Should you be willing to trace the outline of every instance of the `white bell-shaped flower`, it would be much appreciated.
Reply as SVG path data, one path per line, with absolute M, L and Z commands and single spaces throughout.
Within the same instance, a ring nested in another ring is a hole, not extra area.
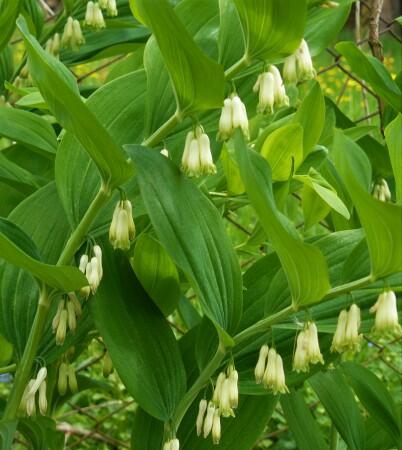
M 249 127 L 246 107 L 237 94 L 232 94 L 230 98 L 225 99 L 219 122 L 219 129 L 217 137 L 218 140 L 226 140 L 230 138 L 236 128 L 240 128 L 247 140 L 249 137 Z
M 282 359 L 280 355 L 278 354 L 274 348 L 270 348 L 268 355 L 268 360 L 263 380 L 264 382 L 264 386 L 272 390 L 274 394 L 280 393 L 284 393 L 289 392 L 285 382 L 285 376 L 284 372 Z
M 370 308 L 370 313 L 376 313 L 375 318 L 374 331 L 379 333 L 383 333 L 400 334 L 401 328 L 398 319 L 397 300 L 394 291 L 389 290 L 380 294 L 374 306 Z
M 39 401 L 38 399 L 39 410 L 42 415 L 46 415 L 48 403 L 47 404 L 46 385 L 47 387 L 45 379 L 41 384 L 39 388 Z
M 263 114 L 266 113 L 272 114 L 274 110 L 275 96 L 275 80 L 273 74 L 269 72 L 266 72 L 259 75 L 259 101 L 257 107 L 257 113 Z
M 114 249 L 128 250 L 131 246 L 131 242 L 135 237 L 135 225 L 133 219 L 131 202 L 128 200 L 120 200 L 117 204 L 114 211 L 109 232 L 109 239 Z
M 319 344 L 317 326 L 312 322 L 308 322 L 304 330 L 300 332 L 297 338 L 296 348 L 293 363 L 294 370 L 298 372 L 307 372 L 309 369 L 309 364 L 315 364 L 319 363 L 323 364 L 324 362 L 320 349 Z
M 219 410 L 215 410 L 212 427 L 212 438 L 213 442 L 215 445 L 219 444 L 221 437 L 221 426 L 220 415 Z
M 229 396 L 230 404 L 231 408 L 237 408 L 238 404 L 239 397 L 238 386 L 238 373 L 233 366 L 230 366 L 229 370 L 229 374 L 228 378 L 229 382 Z
M 307 372 L 309 368 L 309 362 L 307 348 L 306 330 L 301 330 L 298 335 L 296 342 L 296 348 L 293 361 L 293 369 L 297 372 Z
M 361 336 L 359 333 L 359 331 L 361 320 L 360 308 L 354 303 L 350 308 L 348 315 L 346 327 L 345 332 L 345 349 L 352 351 L 359 351 L 360 349 Z
M 255 372 L 256 383 L 260 385 L 263 380 L 264 374 L 265 373 L 267 357 L 268 357 L 269 348 L 267 345 L 263 345 L 260 349 L 259 356 L 255 369 L 254 374 Z
M 348 313 L 345 309 L 340 312 L 338 318 L 337 325 L 334 336 L 332 342 L 331 348 L 331 352 L 336 352 L 340 353 L 344 351 L 345 345 L 346 329 L 348 317 Z
M 218 140 L 222 141 L 226 140 L 230 138 L 233 131 L 232 120 L 232 98 L 227 98 L 224 100 L 224 104 L 222 108 L 219 123 L 219 129 L 217 137 Z
M 82 32 L 80 24 L 78 20 L 74 19 L 70 15 L 66 22 L 61 40 L 61 44 L 63 47 L 70 48 L 75 51 L 77 51 L 81 45 L 85 43 L 85 39 Z
M 285 106 L 289 106 L 289 99 L 286 94 L 286 90 L 279 70 L 275 65 L 270 65 L 269 71 L 274 77 L 274 88 L 275 106 L 280 107 Z
M 205 417 L 203 429 L 203 438 L 207 438 L 210 433 L 212 429 L 214 416 L 216 408 L 216 407 L 213 402 L 209 402 L 207 410 L 207 413 Z
M 222 387 L 219 400 L 219 406 L 220 412 L 223 417 L 227 417 L 234 416 L 234 414 L 231 406 L 230 397 L 230 382 L 228 378 L 226 378 L 222 384 Z
M 226 378 L 226 374 L 224 372 L 220 372 L 217 379 L 214 390 L 212 399 L 215 404 L 219 404 L 221 395 L 222 389 L 223 384 Z
M 202 399 L 199 404 L 199 408 L 197 417 L 196 422 L 196 428 L 197 436 L 200 436 L 201 434 L 204 421 L 204 418 L 207 407 L 207 401 L 204 399 Z
M 323 364 L 324 362 L 323 357 L 320 350 L 318 336 L 318 331 L 314 322 L 310 322 L 308 327 L 306 331 L 307 333 L 307 348 L 309 360 L 310 363 L 315 364 L 319 363 Z
M 391 201 L 391 193 L 388 185 L 385 179 L 382 178 L 378 180 L 374 186 L 373 193 L 373 197 L 383 202 L 387 202 Z
M 295 84 L 298 82 L 297 65 L 297 61 L 296 56 L 297 55 L 293 54 L 285 58 L 283 69 L 283 74 L 285 82 L 289 84 Z
M 244 136 L 249 140 L 249 127 L 247 113 L 245 105 L 237 95 L 232 96 L 232 125 L 233 129 L 240 128 L 242 131 Z
M 87 4 L 86 12 L 85 17 L 85 23 L 86 25 L 94 28 L 97 29 L 105 28 L 105 23 L 100 5 L 91 1 L 90 0 Z
M 197 126 L 194 133 L 191 131 L 187 134 L 182 159 L 182 169 L 187 175 L 197 177 L 201 175 L 216 173 L 216 168 L 213 162 L 210 146 L 210 142 L 208 136 L 203 131 L 202 126 Z
M 303 39 L 299 47 L 293 55 L 291 55 L 285 59 L 284 64 L 283 72 L 285 81 L 288 83 L 295 83 L 312 79 L 316 77 L 316 72 L 314 68 L 312 60 L 308 46 L 305 40 Z

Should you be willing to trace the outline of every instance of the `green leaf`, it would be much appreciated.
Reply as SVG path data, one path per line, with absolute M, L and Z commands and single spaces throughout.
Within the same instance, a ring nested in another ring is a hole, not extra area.
M 3 450 L 10 450 L 13 442 L 15 432 L 16 432 L 18 421 L 14 420 L 15 421 L 0 422 L 0 448 Z
M 164 432 L 164 423 L 147 414 L 142 408 L 138 408 L 135 414 L 131 434 L 131 448 L 138 450 L 161 450 Z
M 12 79 L 13 73 L 13 55 L 11 51 L 10 46 L 6 46 L 3 50 L 0 51 L 0 94 L 2 94 L 6 91 L 5 83 Z
M 261 154 L 268 162 L 271 168 L 273 181 L 284 181 L 288 180 L 291 174 L 292 170 L 296 171 L 300 165 L 303 159 L 303 128 L 299 123 L 285 125 L 277 129 L 268 135 L 261 148 Z
M 29 112 L 9 107 L 0 108 L 0 135 L 1 135 L 35 149 L 42 150 L 43 152 L 55 154 L 57 146 L 57 140 L 56 135 L 51 125 L 39 115 Z
M 130 4 L 135 15 L 143 21 L 151 28 L 171 78 L 176 96 L 178 110 L 183 113 L 190 114 L 213 108 L 217 108 L 221 106 L 223 100 L 224 86 L 224 79 L 223 68 L 201 51 L 173 9 L 166 0 L 130 0 Z
M 114 141 L 92 112 L 87 107 L 78 94 L 77 86 L 72 75 L 63 64 L 46 52 L 28 31 L 26 22 L 21 16 L 17 22 L 18 27 L 23 35 L 29 57 L 30 71 L 49 107 L 61 125 L 73 134 L 83 146 L 96 164 L 104 182 L 108 183 L 111 187 L 116 186 L 127 180 L 133 173 L 132 167 L 125 157 L 121 149 Z
M 219 213 L 209 200 L 200 192 L 193 182 L 189 180 L 165 157 L 139 146 L 126 146 L 136 166 L 141 193 L 150 218 L 160 241 L 178 266 L 183 270 L 198 295 L 206 315 L 218 326 L 230 333 L 236 330 L 242 310 L 242 287 L 240 266 L 226 233 Z
M 329 8 L 317 7 L 309 9 L 306 28 L 305 37 L 308 44 L 311 55 L 315 56 L 319 54 L 333 43 L 345 24 L 349 16 L 353 0 L 337 0 L 338 6 L 335 8 Z
M 267 395 L 265 396 L 240 396 L 239 406 L 236 410 L 236 417 L 229 419 L 221 419 L 222 434 L 219 446 L 215 446 L 210 439 L 197 438 L 195 430 L 195 423 L 198 410 L 198 402 L 195 401 L 183 420 L 179 428 L 178 435 L 183 450 L 211 450 L 214 448 L 232 450 L 240 450 L 251 449 L 263 431 L 272 414 L 277 402 L 278 396 Z
M 350 215 L 348 209 L 342 201 L 338 196 L 335 190 L 315 169 L 311 168 L 308 175 L 295 175 L 294 178 L 295 179 L 302 182 L 306 186 L 311 189 L 331 208 L 347 219 L 349 219 Z
M 383 383 L 369 370 L 360 365 L 350 362 L 342 363 L 342 370 L 347 376 L 352 387 L 362 404 L 370 414 L 383 428 L 393 439 L 396 446 L 400 441 L 399 412 L 394 400 Z
M 367 157 L 359 146 L 339 132 L 337 132 L 334 141 L 333 155 L 336 167 L 342 178 L 353 201 L 365 232 L 370 253 L 372 277 L 383 277 L 402 270 L 402 236 L 400 232 L 402 217 L 402 206 L 379 201 L 371 196 L 367 191 L 370 178 L 370 164 Z
M 116 370 L 130 393 L 147 413 L 163 421 L 168 420 L 185 392 L 186 382 L 184 367 L 176 340 L 164 317 L 148 297 L 135 277 L 128 261 L 106 244 L 104 248 L 104 277 L 94 300 L 90 305 L 96 326 L 104 340 Z M 113 297 L 113 303 L 109 302 Z
M 6 219 L 0 218 L 0 251 L 1 257 L 9 263 L 28 271 L 35 277 L 49 285 L 65 292 L 73 291 L 88 284 L 84 275 L 76 268 L 68 266 L 54 266 L 40 262 L 36 247 L 29 237 L 19 228 L 14 224 Z
M 301 105 L 295 115 L 293 121 L 302 125 L 304 131 L 303 136 L 303 153 L 305 158 L 310 153 L 313 148 L 318 142 L 323 130 L 325 122 L 325 103 L 321 88 L 318 82 L 314 82 L 313 86 L 304 99 Z
M 35 189 L 39 188 L 45 182 L 34 175 L 33 174 L 11 161 L 3 154 L 5 152 L 0 152 L 0 181 L 1 181 L 14 187 L 24 193 L 31 193 Z
M 170 315 L 175 309 L 178 303 L 180 296 L 180 291 L 179 278 L 177 268 L 166 251 L 157 240 L 147 233 L 142 233 L 139 237 L 136 242 L 133 259 L 131 261 L 135 274 L 149 296 L 166 316 Z
M 263 157 L 247 148 L 241 135 L 237 133 L 235 140 L 237 158 L 241 173 L 249 198 L 257 213 L 267 235 L 277 253 L 287 277 L 291 289 L 293 305 L 300 305 L 317 302 L 327 293 L 330 287 L 328 277 L 327 264 L 321 252 L 316 248 L 301 241 L 294 231 L 290 232 L 290 226 L 286 220 L 276 208 L 272 192 L 272 184 L 269 166 Z
M 305 402 L 302 391 L 300 391 L 292 392 L 287 395 L 281 396 L 280 402 L 287 422 L 292 433 L 293 433 L 298 449 L 303 450 L 321 450 L 327 447 L 323 437 L 319 426 Z
M 334 424 L 337 430 L 348 446 L 352 450 L 360 450 L 364 448 L 365 444 L 365 432 L 363 419 L 360 412 L 352 391 L 338 371 L 333 370 L 325 373 L 319 372 L 309 379 L 309 383 L 316 393 Z
M 229 142 L 223 144 L 222 150 L 220 156 L 220 160 L 222 164 L 226 179 L 227 188 L 229 193 L 236 195 L 240 195 L 244 193 L 245 189 L 241 178 L 239 168 L 237 163 L 234 157 L 234 149 L 231 147 Z
M 35 418 L 20 419 L 18 425 L 18 429 L 30 442 L 33 450 L 61 450 L 64 446 L 64 434 L 56 430 L 56 423 L 51 419 L 47 417 L 39 417 Z
M 280 1 L 270 0 L 235 0 L 242 25 L 245 43 L 245 57 L 249 60 L 260 59 L 272 62 L 278 61 L 291 54 L 298 48 L 304 33 L 305 24 L 307 9 L 305 0 L 284 0 Z
M 307 184 L 304 184 L 302 191 L 302 204 L 304 220 L 304 227 L 306 230 L 326 217 L 330 211 L 330 207 L 317 193 L 314 189 Z
M 7 0 L 0 0 L 0 28 L 1 32 L 0 37 L 0 52 L 8 42 L 14 32 L 16 19 L 19 13 L 21 6 L 21 0 L 15 0 L 11 1 Z
M 379 60 L 372 56 L 364 54 L 353 42 L 340 42 L 335 47 L 346 59 L 351 67 L 352 71 L 360 78 L 366 81 L 377 94 L 386 102 L 397 111 L 401 111 L 402 105 L 402 97 L 400 89 L 384 66 Z
M 13 355 L 13 347 L 11 343 L 9 343 L 0 333 L 0 366 L 4 366 L 8 364 L 10 361 Z
M 396 195 L 398 201 L 402 201 L 402 136 L 401 132 L 402 128 L 402 114 L 398 114 L 398 116 L 386 127 L 385 132 L 385 137 L 389 153 L 395 181 Z
M 134 143 L 141 142 L 144 125 L 144 117 L 146 82 L 145 71 L 141 70 L 119 78 L 103 86 L 87 99 L 86 105 L 117 144 L 122 145 L 127 142 Z M 71 227 L 76 227 L 79 223 L 99 189 L 100 185 L 100 177 L 93 162 L 72 133 L 66 132 L 63 137 L 57 152 L 55 167 L 57 189 Z M 98 228 L 105 225 L 109 225 L 116 199 L 112 197 L 109 210 L 105 209 L 98 217 L 92 226 Z M 130 189 L 127 185 L 123 186 L 127 193 L 133 187 L 130 180 Z M 137 205 L 134 203 L 134 213 L 137 213 Z

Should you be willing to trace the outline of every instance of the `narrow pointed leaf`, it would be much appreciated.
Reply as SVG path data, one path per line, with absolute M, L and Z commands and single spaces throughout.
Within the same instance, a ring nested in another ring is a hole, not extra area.
M 385 132 L 385 136 L 394 175 L 396 192 L 396 197 L 398 201 L 402 201 L 402 131 L 402 114 L 398 114 L 398 116 L 386 127 Z
M 17 425 L 18 424 L 17 420 L 13 420 L 15 421 L 0 422 L 0 448 L 3 450 L 10 450 L 14 439 L 14 435 L 16 431 Z
M 136 278 L 127 260 L 106 244 L 104 248 L 104 277 L 94 300 L 90 305 L 95 323 L 107 347 L 115 368 L 127 389 L 145 411 L 157 419 L 164 421 L 168 420 L 184 394 L 186 387 L 185 371 L 177 343 L 173 333 L 162 314 L 148 297 Z
M 15 22 L 21 8 L 22 0 L 15 0 L 11 1 L 7 0 L 0 0 L 0 31 L 1 29 L 0 38 L 0 51 L 5 47 L 12 35 L 14 31 L 15 27 Z
M 77 268 L 65 266 L 54 266 L 41 262 L 35 246 L 29 237 L 19 228 L 11 222 L 5 219 L 0 218 L 0 254 L 2 258 L 11 264 L 26 270 L 40 280 L 51 286 L 66 292 L 74 291 L 87 284 L 86 278 Z
M 138 180 L 145 205 L 159 239 L 170 255 L 187 276 L 199 297 L 205 313 L 217 325 L 230 333 L 234 331 L 239 321 L 242 309 L 242 284 L 239 264 L 226 233 L 220 216 L 217 210 L 199 190 L 192 181 L 188 180 L 173 164 L 164 157 L 140 146 L 127 146 L 138 172 Z

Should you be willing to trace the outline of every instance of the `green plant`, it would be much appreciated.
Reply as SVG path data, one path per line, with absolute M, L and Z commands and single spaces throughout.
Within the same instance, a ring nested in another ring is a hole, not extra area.
M 338 448 L 340 439 L 350 449 L 377 448 L 390 449 L 399 446 L 399 400 L 393 399 L 384 382 L 363 364 L 366 349 L 357 357 L 365 338 L 392 336 L 393 341 L 401 337 L 395 293 L 402 291 L 401 194 L 401 105 L 400 74 L 394 80 L 381 61 L 375 5 L 369 38 L 374 57 L 350 41 L 336 43 L 336 64 L 373 94 L 379 117 L 375 125 L 358 126 L 322 91 L 312 59 L 334 44 L 349 15 L 352 2 L 316 2 L 296 0 L 181 0 L 173 5 L 166 0 L 68 1 L 47 24 L 37 1 L 0 1 L 1 78 L 4 106 L 0 108 L 0 191 L 5 200 L 0 209 L 0 248 L 0 373 L 16 373 L 1 410 L 0 435 L 3 450 L 17 444 L 16 433 L 39 449 L 60 449 L 64 441 L 57 419 L 71 398 L 80 398 L 86 390 L 118 392 L 126 407 L 135 406 L 129 413 L 133 422 L 121 431 L 124 440 L 131 431 L 132 449 L 164 450 L 218 448 L 234 450 L 251 450 L 278 406 L 300 449 Z M 108 80 L 97 89 L 76 83 L 86 79 L 73 66 L 118 55 Z M 322 425 L 310 412 L 305 400 L 313 398 L 325 408 L 327 421 Z M 23 54 L 15 68 L 9 41 L 15 35 L 22 41 Z M 115 369 L 111 384 L 97 379 L 91 366 L 101 360 L 105 378 Z M 71 447 L 84 444 L 84 437 Z

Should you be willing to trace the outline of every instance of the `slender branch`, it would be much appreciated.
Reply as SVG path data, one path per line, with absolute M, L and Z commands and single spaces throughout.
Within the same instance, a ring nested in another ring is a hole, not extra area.
M 13 372 L 15 372 L 17 366 L 16 364 L 12 364 L 4 367 L 0 367 L 0 374 L 5 374 Z
M 223 359 L 226 354 L 226 348 L 221 344 L 220 344 L 216 353 L 214 356 L 200 374 L 195 382 L 187 392 L 182 399 L 177 407 L 173 417 L 172 422 L 177 429 L 187 410 L 194 400 L 198 394 L 201 389 L 208 383 L 211 377 L 220 365 Z
M 143 141 L 142 145 L 150 147 L 153 147 L 160 143 L 174 128 L 177 124 L 181 122 L 182 118 L 179 112 L 178 111 L 169 119 L 157 130 L 149 137 Z

